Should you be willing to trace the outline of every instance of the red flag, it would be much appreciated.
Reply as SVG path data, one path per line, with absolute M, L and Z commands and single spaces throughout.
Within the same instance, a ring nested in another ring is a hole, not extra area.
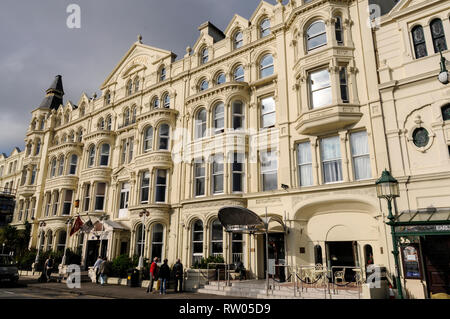
M 78 216 L 71 230 L 70 235 L 71 236 L 77 232 L 83 225 L 84 224 L 80 217 L 81 216 Z

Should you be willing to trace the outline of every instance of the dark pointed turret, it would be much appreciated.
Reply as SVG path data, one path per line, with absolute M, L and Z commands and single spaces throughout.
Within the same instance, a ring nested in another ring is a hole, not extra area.
M 51 110 L 55 109 L 56 110 L 57 110 L 59 106 L 63 104 L 63 97 L 64 93 L 62 81 L 62 77 L 61 75 L 57 75 L 54 80 L 50 87 L 46 90 L 46 95 L 39 108 L 47 108 Z

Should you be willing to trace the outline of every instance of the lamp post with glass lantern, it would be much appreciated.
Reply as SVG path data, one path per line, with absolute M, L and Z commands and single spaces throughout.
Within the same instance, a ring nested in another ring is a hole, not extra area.
M 37 246 L 37 252 L 34 264 L 32 266 L 33 272 L 35 272 L 39 261 L 39 258 L 41 246 L 42 237 L 43 233 L 43 229 L 46 225 L 47 224 L 43 221 L 39 223 L 39 229 L 38 227 L 39 234 Z
M 443 57 L 441 48 L 439 48 L 440 56 L 440 65 L 441 69 L 439 74 L 438 79 L 442 84 L 447 85 L 449 82 L 449 75 L 448 71 L 446 67 L 446 60 L 444 56 Z
M 102 229 L 100 235 L 97 235 L 97 237 L 100 241 L 99 250 L 99 256 L 102 256 L 102 246 L 103 240 L 102 236 L 104 235 L 104 221 L 108 219 L 108 215 L 104 214 L 101 217 L 100 215 L 100 220 L 102 224 Z
M 140 216 L 142 220 L 142 224 L 141 243 L 140 255 L 139 259 L 138 268 L 140 270 L 142 270 L 144 266 L 144 262 L 143 251 L 145 243 L 144 242 L 145 225 L 146 217 L 150 217 L 148 216 L 150 215 L 148 211 L 144 209 L 143 211 L 139 213 L 139 218 Z
M 384 170 L 381 177 L 376 181 L 376 185 L 377 195 L 378 198 L 383 198 L 387 200 L 389 214 L 388 215 L 389 222 L 385 223 L 391 227 L 391 233 L 393 244 L 393 250 L 392 252 L 394 256 L 396 272 L 396 281 L 398 292 L 398 297 L 403 300 L 403 294 L 400 277 L 399 260 L 399 256 L 398 243 L 397 238 L 395 234 L 395 217 L 392 213 L 392 199 L 399 197 L 399 190 L 398 181 L 394 178 L 392 176 L 388 170 Z

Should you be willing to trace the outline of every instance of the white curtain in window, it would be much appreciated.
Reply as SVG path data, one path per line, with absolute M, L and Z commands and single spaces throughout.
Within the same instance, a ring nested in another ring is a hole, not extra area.
M 350 139 L 351 149 L 353 160 L 354 172 L 356 180 L 367 179 L 371 178 L 371 169 L 369 151 L 367 132 L 363 130 L 362 132 L 358 132 L 350 134 Z
M 342 181 L 342 170 L 341 157 L 339 136 L 327 138 L 322 139 L 320 144 L 322 161 L 323 163 L 323 172 L 324 182 L 327 183 Z
M 313 184 L 312 170 L 312 166 L 311 147 L 310 142 L 306 142 L 298 144 L 298 158 L 299 172 L 299 176 L 300 186 L 309 186 Z

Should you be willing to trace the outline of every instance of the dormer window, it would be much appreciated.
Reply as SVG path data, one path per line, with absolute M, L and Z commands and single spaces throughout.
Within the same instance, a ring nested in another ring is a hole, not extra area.
M 133 84 L 131 80 L 129 80 L 126 87 L 127 93 L 127 95 L 132 95 L 133 91 L 132 93 Z
M 109 105 L 111 102 L 111 93 L 108 91 L 105 96 L 105 101 L 106 105 Z
M 342 20 L 340 16 L 336 16 L 335 19 L 335 34 L 337 43 L 341 45 L 343 44 L 343 35 L 342 24 Z
M 274 72 L 273 56 L 271 54 L 267 54 L 261 59 L 260 66 L 260 78 L 263 78 L 272 75 Z
M 162 67 L 160 71 L 160 77 L 159 75 L 160 81 L 164 81 L 166 78 L 166 68 L 164 67 Z
M 270 35 L 271 31 L 270 27 L 270 20 L 267 18 L 266 18 L 262 20 L 260 24 L 260 37 L 262 38 L 267 36 Z
M 140 81 L 138 77 L 134 80 L 134 84 L 135 92 L 138 92 L 140 88 Z
M 207 49 L 206 47 L 202 49 L 201 54 L 201 64 L 203 64 L 207 63 L 209 59 L 209 55 L 208 48 Z
M 243 35 L 241 31 L 237 31 L 234 36 L 234 49 L 238 49 L 243 46 Z

